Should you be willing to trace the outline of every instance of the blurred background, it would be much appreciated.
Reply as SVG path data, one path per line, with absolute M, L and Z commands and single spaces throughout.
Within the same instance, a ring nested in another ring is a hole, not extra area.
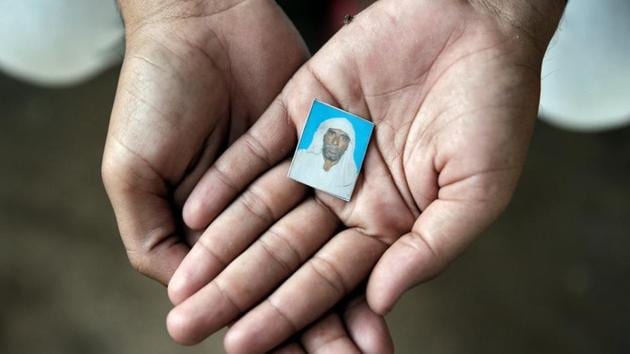
M 542 108 L 545 121 L 539 121 L 521 183 L 507 212 L 442 276 L 411 291 L 388 317 L 398 353 L 630 353 L 630 132 L 630 60 L 625 19 L 630 18 L 630 7 L 621 0 L 609 0 L 608 12 L 589 9 L 589 0 L 574 0 L 545 60 Z M 190 349 L 171 342 L 163 321 L 170 307 L 164 288 L 135 273 L 128 264 L 100 178 L 100 162 L 122 54 L 123 34 L 114 4 L 106 1 L 28 1 L 18 2 L 0 1 L 0 88 L 0 353 L 222 353 L 220 334 Z M 356 13 L 363 4 L 347 2 L 292 2 L 280 1 L 314 52 L 340 24 L 345 14 Z M 71 3 L 99 3 L 102 9 L 92 12 L 90 40 L 64 37 L 76 24 L 57 25 Z M 60 30 L 37 42 L 36 23 Z M 32 14 L 33 5 L 48 6 L 48 16 Z M 592 44 L 577 57 L 573 55 L 583 40 Z

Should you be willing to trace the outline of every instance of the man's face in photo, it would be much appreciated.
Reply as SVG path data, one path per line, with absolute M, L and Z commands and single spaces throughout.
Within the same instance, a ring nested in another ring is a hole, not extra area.
M 339 129 L 329 128 L 324 136 L 323 141 L 323 155 L 325 159 L 330 161 L 337 162 L 343 155 L 347 149 L 350 142 L 350 138 L 347 133 Z

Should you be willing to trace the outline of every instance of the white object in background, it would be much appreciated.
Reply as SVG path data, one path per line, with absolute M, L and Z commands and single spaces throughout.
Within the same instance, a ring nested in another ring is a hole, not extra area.
M 630 122 L 630 0 L 570 0 L 568 4 L 565 14 L 546 54 L 543 64 L 542 92 L 540 114 L 542 119 L 558 126 L 573 130 L 594 131 L 619 127 Z
M 45 85 L 69 85 L 92 77 L 122 59 L 124 32 L 123 25 L 114 0 L 20 0 L 16 1 L 2 0 L 0 4 L 0 69 L 13 76 L 35 83 Z

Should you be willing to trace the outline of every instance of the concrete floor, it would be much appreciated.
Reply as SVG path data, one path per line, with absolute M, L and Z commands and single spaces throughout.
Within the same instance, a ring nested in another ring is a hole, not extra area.
M 410 292 L 389 318 L 398 352 L 443 354 L 456 353 L 626 353 L 630 351 L 630 206 L 630 128 L 602 134 L 574 134 L 539 123 L 523 179 L 508 212 L 441 277 Z M 220 334 L 193 348 L 183 348 L 171 342 L 164 328 L 164 317 L 170 307 L 163 288 L 133 272 L 127 262 L 99 176 L 99 165 L 118 72 L 117 67 L 78 87 L 56 90 L 36 88 L 0 75 L 0 305 L 0 353 L 120 353 L 196 353 L 221 352 Z

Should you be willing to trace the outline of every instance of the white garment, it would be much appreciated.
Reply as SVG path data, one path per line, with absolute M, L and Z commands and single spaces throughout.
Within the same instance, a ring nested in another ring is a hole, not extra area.
M 292 163 L 291 168 L 289 173 L 289 177 L 300 182 L 338 197 L 346 201 L 350 200 L 358 175 L 357 168 L 354 161 L 355 143 L 355 133 L 352 124 L 345 118 L 332 118 L 322 122 L 317 129 L 310 145 L 307 149 L 298 149 Z M 344 131 L 350 139 L 347 149 L 337 163 L 327 171 L 323 169 L 325 161 L 323 154 L 324 136 L 330 128 Z
M 630 42 L 627 37 L 630 32 L 630 0 L 570 0 L 568 4 L 562 21 L 547 51 L 542 67 L 542 94 L 540 108 L 541 118 L 563 128 L 584 131 L 595 131 L 620 127 L 630 122 Z
M 114 0 L 0 0 L 0 70 L 17 78 L 41 85 L 58 86 L 75 84 L 92 77 L 122 60 L 123 52 L 124 28 Z

